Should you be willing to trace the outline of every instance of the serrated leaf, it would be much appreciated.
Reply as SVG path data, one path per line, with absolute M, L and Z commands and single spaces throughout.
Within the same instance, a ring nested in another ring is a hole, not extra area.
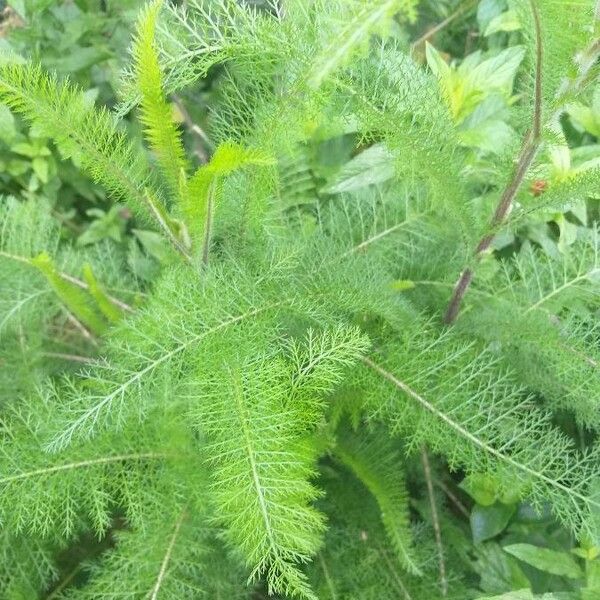
M 433 74 L 441 80 L 448 78 L 451 72 L 450 67 L 437 50 L 432 44 L 428 43 L 426 45 L 426 55 L 427 63 Z

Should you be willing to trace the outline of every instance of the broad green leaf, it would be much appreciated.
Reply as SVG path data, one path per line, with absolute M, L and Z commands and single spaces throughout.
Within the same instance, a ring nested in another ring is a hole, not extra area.
M 595 558 L 588 557 L 588 561 L 586 564 L 586 587 L 581 591 L 582 595 L 582 600 L 597 600 L 600 596 L 600 561 L 596 560 L 598 548 L 597 547 L 593 547 L 594 552 L 591 554 L 596 554 Z
M 522 26 L 516 12 L 512 10 L 510 10 L 500 14 L 493 19 L 491 21 L 485 30 L 484 36 L 487 37 L 495 33 L 502 32 L 509 32 L 519 30 Z
M 442 57 L 429 43 L 426 48 L 427 60 L 429 67 L 436 76 L 443 94 L 448 102 L 451 112 L 456 122 L 460 123 L 482 102 L 493 93 L 500 94 L 508 101 L 511 97 L 514 78 L 525 54 L 525 49 L 521 46 L 512 46 L 487 59 L 482 60 L 482 54 L 479 50 L 466 57 L 458 68 L 447 64 Z
M 466 146 L 478 148 L 484 151 L 496 154 L 501 154 L 506 148 L 511 141 L 515 134 L 513 129 L 505 121 L 498 119 L 490 119 L 480 124 L 479 126 L 460 131 L 459 136 L 462 143 Z
M 39 157 L 35 157 L 32 162 L 32 167 L 34 172 L 40 180 L 44 184 L 48 182 L 48 162 L 44 159 Z
M 72 48 L 71 52 L 67 55 L 47 62 L 48 67 L 62 73 L 76 73 L 79 71 L 83 71 L 111 57 L 112 53 L 106 49 L 95 47 L 77 47 Z
M 150 230 L 145 230 L 133 229 L 132 232 L 151 256 L 152 256 L 162 263 L 166 262 L 172 254 L 169 246 L 162 235 Z
M 505 551 L 522 561 L 540 570 L 551 574 L 575 579 L 579 579 L 583 577 L 583 571 L 572 556 L 565 552 L 561 552 L 524 543 L 503 546 Z
M 31 158 L 38 156 L 38 149 L 31 143 L 22 142 L 16 144 L 11 147 L 11 150 L 16 153 Z
M 393 178 L 395 173 L 394 158 L 384 144 L 375 144 L 352 159 L 343 167 L 333 180 L 323 191 L 330 194 L 335 194 L 353 191 L 371 185 L 380 184 Z
M 591 108 L 580 103 L 573 103 L 568 108 L 568 113 L 575 122 L 577 124 L 586 131 L 597 137 L 600 137 L 600 114 L 596 113 Z
M 505 594 L 494 596 L 486 596 L 478 598 L 478 600 L 534 600 L 535 598 L 532 592 L 528 589 L 522 590 L 509 592 Z
M 504 552 L 500 545 L 495 542 L 491 541 L 480 544 L 477 548 L 476 560 L 473 566 L 475 571 L 480 576 L 480 589 L 489 594 L 497 594 L 508 589 L 519 590 L 530 586 L 530 582 L 523 572 L 521 567 L 516 559 Z
M 479 0 L 477 11 L 477 21 L 481 31 L 485 31 L 491 21 L 502 13 L 507 8 L 506 0 Z
M 122 207 L 118 205 L 114 205 L 106 212 L 100 209 L 91 209 L 86 212 L 89 217 L 95 217 L 86 230 L 78 237 L 77 244 L 83 246 L 93 244 L 104 239 L 111 239 L 117 242 L 121 241 L 124 233 L 125 223 L 122 217 Z
M 496 536 L 503 531 L 508 524 L 515 511 L 515 506 L 496 503 L 490 506 L 485 506 L 475 505 L 472 510 L 470 518 L 473 540 L 476 544 Z
M 521 46 L 512 46 L 502 51 L 495 56 L 482 62 L 470 73 L 469 77 L 472 86 L 478 89 L 501 89 L 506 90 L 510 93 L 513 81 L 519 67 L 525 55 L 525 49 Z
M 581 146 L 576 148 L 570 149 L 570 153 L 572 168 L 570 175 L 576 175 L 592 169 L 596 169 L 600 168 L 600 144 L 589 144 L 591 145 Z M 588 219 L 581 219 L 578 214 L 578 217 L 582 223 L 586 223 Z

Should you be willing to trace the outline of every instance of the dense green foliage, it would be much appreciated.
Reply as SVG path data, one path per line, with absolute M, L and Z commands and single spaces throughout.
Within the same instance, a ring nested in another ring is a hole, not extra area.
M 431 23 L 471 18 L 475 3 L 404 0 L 191 0 L 177 4 L 155 0 L 141 8 L 132 32 L 130 66 L 97 103 L 84 77 L 65 78 L 76 67 L 60 67 L 7 50 L 0 59 L 0 118 L 12 124 L 15 136 L 33 136 L 47 151 L 33 157 L 32 175 L 45 183 L 39 159 L 51 156 L 69 165 L 52 192 L 8 178 L 0 212 L 0 598 L 41 598 L 282 598 L 332 599 L 534 598 L 591 600 L 600 596 L 600 335 L 600 241 L 597 226 L 600 173 L 598 65 L 600 6 L 591 0 L 482 0 L 476 7 L 483 47 L 454 62 L 424 39 L 409 43 Z M 55 190 L 68 186 L 75 166 L 93 185 L 62 200 Z M 457 24 L 439 35 L 451 54 L 465 37 Z M 211 101 L 198 126 L 182 98 Z M 95 33 L 119 17 L 109 1 Z M 98 10 L 82 0 L 72 9 L 90 17 Z

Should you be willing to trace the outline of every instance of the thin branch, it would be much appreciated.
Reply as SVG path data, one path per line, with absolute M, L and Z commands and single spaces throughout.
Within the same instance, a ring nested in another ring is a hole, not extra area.
M 203 163 L 207 163 L 209 159 L 208 153 L 205 146 L 211 149 L 212 145 L 207 135 L 201 127 L 194 122 L 180 97 L 176 95 L 172 95 L 172 99 L 180 113 L 189 132 L 194 135 L 195 139 L 199 142 L 195 146 L 195 153 L 202 164 Z
M 72 222 L 70 218 L 68 218 L 63 215 L 58 211 L 52 208 L 51 212 L 53 217 L 57 220 L 63 225 L 77 235 L 81 234 L 84 228 L 83 227 Z
M 184 508 L 176 524 L 168 545 L 166 553 L 162 562 L 158 576 L 150 597 L 150 600 L 157 600 L 162 583 L 166 574 L 167 569 L 181 526 L 186 516 L 186 508 Z
M 466 268 L 461 274 L 452 294 L 447 310 L 444 317 L 444 322 L 449 325 L 453 324 L 459 313 L 462 301 L 470 286 L 474 277 L 474 271 L 470 268 Z
M 29 265 L 30 263 L 30 259 L 22 256 L 10 254 L 3 251 L 0 251 L 0 257 L 1 257 L 16 261 Z
M 435 500 L 431 471 L 427 449 L 423 447 L 421 453 L 421 459 L 426 482 L 431 512 L 435 539 L 439 560 L 439 574 L 441 591 L 443 596 L 446 597 L 448 592 L 448 583 L 446 571 L 440 524 L 439 517 Z
M 74 579 L 84 566 L 82 563 L 78 563 L 59 583 L 48 595 L 45 600 L 52 600 L 58 597 L 58 595 L 68 587 Z
M 424 33 L 421 37 L 411 44 L 411 51 L 413 51 L 419 46 L 427 41 L 442 30 L 465 12 L 473 7 L 477 4 L 478 0 L 467 0 L 455 10 L 455 12 L 450 15 L 440 23 Z
M 318 559 L 325 578 L 326 584 L 329 591 L 331 600 L 337 600 L 338 597 L 332 580 L 329 571 L 324 559 L 321 551 L 318 555 Z
M 202 251 L 202 263 L 205 267 L 208 265 L 212 233 L 214 205 L 216 190 L 216 179 L 213 179 L 209 186 L 206 210 L 206 218 L 204 230 L 204 237 Z
M 600 273 L 600 268 L 595 268 L 590 271 L 582 274 L 575 278 L 554 289 L 550 292 L 541 298 L 534 304 L 527 308 L 524 314 L 526 314 L 533 310 L 535 310 L 552 298 L 565 290 L 578 284 L 579 282 L 587 280 L 593 276 Z
M 241 439 L 251 471 L 253 485 L 258 501 L 258 507 L 262 518 L 269 547 L 269 551 L 278 556 L 278 548 L 272 524 L 272 520 L 269 508 L 269 503 L 267 491 L 264 486 L 259 473 L 259 464 L 251 434 L 250 418 L 248 414 L 248 410 L 241 385 L 239 374 L 232 374 L 232 378 L 234 382 L 235 392 L 234 396 L 238 415 L 238 421 L 241 429 L 240 434 Z
M 416 222 L 427 214 L 427 211 L 424 212 L 405 217 L 404 220 L 391 226 L 384 230 L 376 233 L 365 239 L 342 254 L 333 258 L 331 262 L 350 256 L 363 251 L 374 244 L 404 228 L 409 226 L 414 222 Z
M 58 472 L 107 464 L 129 460 L 164 459 L 167 454 L 151 453 L 143 453 L 141 454 L 131 454 L 117 455 L 81 461 L 32 470 L 0 478 L 0 484 L 6 484 L 15 481 L 53 474 Z
M 66 273 L 59 272 L 60 277 L 69 282 L 74 284 L 83 289 L 88 290 L 90 286 L 85 282 Z M 109 301 L 119 308 L 127 312 L 133 313 L 134 309 L 129 305 L 117 298 L 107 294 Z
M 88 357 L 70 354 L 51 352 L 43 352 L 42 356 L 50 358 L 55 358 L 75 362 L 86 364 L 94 364 L 96 361 L 93 359 Z
M 469 511 L 461 501 L 450 489 L 445 483 L 438 479 L 435 479 L 434 482 L 448 497 L 449 499 L 458 510 L 465 518 L 469 519 L 470 517 Z
M 577 356 L 585 362 L 586 362 L 591 366 L 595 368 L 600 368 L 600 363 L 593 358 L 588 356 L 584 353 L 572 347 L 567 345 L 562 344 L 559 346 L 567 351 L 572 353 Z
M 73 325 L 88 342 L 95 346 L 98 346 L 98 342 L 97 342 L 95 337 L 87 327 L 82 323 L 71 313 L 67 311 L 67 318 L 69 322 Z
M 151 213 L 171 244 L 191 265 L 193 263 L 191 256 L 173 231 L 168 221 L 168 217 L 166 215 L 162 206 L 152 198 L 149 192 L 146 193 L 144 197 L 146 203 L 149 208 Z
M 221 330 L 258 315 L 286 304 L 283 300 L 247 312 L 223 321 L 207 330 L 195 335 L 170 351 L 162 354 L 156 359 L 152 361 L 144 368 L 132 374 L 130 378 L 120 383 L 108 394 L 85 411 L 63 431 L 54 438 L 46 447 L 51 451 L 61 448 L 67 444 L 80 427 L 89 419 L 96 421 L 103 408 L 108 405 L 116 398 L 124 395 L 128 388 L 136 384 L 160 365 L 186 350 L 190 346 Z
M 408 590 L 399 576 L 397 568 L 393 564 L 384 548 L 383 548 L 378 544 L 376 544 L 377 549 L 384 560 L 390 572 L 397 587 L 403 595 L 405 600 L 413 600 Z

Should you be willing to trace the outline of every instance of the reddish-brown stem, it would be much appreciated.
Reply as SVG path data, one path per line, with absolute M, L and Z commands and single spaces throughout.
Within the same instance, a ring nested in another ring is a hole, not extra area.
M 490 227 L 492 231 L 502 224 L 509 213 L 515 198 L 532 164 L 540 145 L 542 129 L 542 70 L 543 54 L 541 25 L 539 13 L 535 0 L 530 0 L 534 24 L 536 45 L 536 58 L 534 104 L 532 119 L 532 130 L 526 134 L 521 151 L 511 178 L 504 190 L 491 220 Z M 444 322 L 449 325 L 453 324 L 458 316 L 462 302 L 474 278 L 474 269 L 484 253 L 490 248 L 494 238 L 494 234 L 487 234 L 480 241 L 475 249 L 474 265 L 463 270 L 456 284 L 444 317 Z
M 457 318 L 463 298 L 467 291 L 474 277 L 473 269 L 467 268 L 461 274 L 455 287 L 443 321 L 447 324 L 452 324 Z

